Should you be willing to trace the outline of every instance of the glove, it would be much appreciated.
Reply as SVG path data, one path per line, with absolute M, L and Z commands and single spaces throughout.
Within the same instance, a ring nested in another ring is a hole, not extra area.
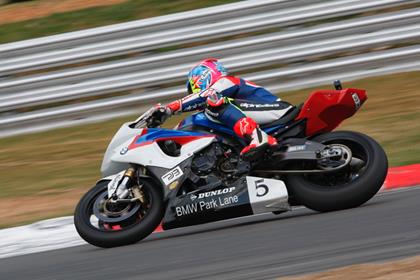
M 153 111 L 152 115 L 156 120 L 162 124 L 163 123 L 170 117 L 171 117 L 173 113 L 171 109 L 170 108 L 159 103 L 153 107 Z

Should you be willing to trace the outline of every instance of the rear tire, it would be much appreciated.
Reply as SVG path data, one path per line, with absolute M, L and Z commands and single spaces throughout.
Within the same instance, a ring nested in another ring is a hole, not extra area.
M 136 221 L 129 225 L 125 225 L 117 230 L 103 228 L 105 223 L 99 220 L 94 227 L 92 220 L 92 216 L 94 219 L 93 208 L 98 197 L 106 192 L 109 181 L 100 182 L 82 197 L 75 210 L 74 219 L 75 226 L 77 231 L 82 238 L 89 243 L 96 246 L 106 248 L 126 245 L 138 242 L 152 233 L 162 220 L 164 212 L 162 193 L 158 187 L 147 181 L 142 181 L 143 186 L 142 189 L 147 194 L 150 206 L 144 216 L 140 218 L 140 214 Z
M 355 166 L 349 166 L 337 172 L 320 175 L 288 175 L 286 179 L 286 183 L 292 196 L 296 202 L 316 211 L 332 211 L 356 207 L 366 202 L 376 194 L 382 186 L 388 171 L 388 163 L 386 155 L 381 146 L 374 140 L 366 135 L 359 133 L 347 131 L 340 131 L 323 134 L 315 137 L 311 140 L 325 144 L 344 144 L 352 150 L 353 157 L 362 161 L 364 165 L 355 171 Z

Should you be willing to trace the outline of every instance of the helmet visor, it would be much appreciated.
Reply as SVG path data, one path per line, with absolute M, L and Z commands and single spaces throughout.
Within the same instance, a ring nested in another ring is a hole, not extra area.
M 199 77 L 193 77 L 189 79 L 188 84 L 188 90 L 190 94 L 193 93 L 198 93 L 202 91 L 201 87 L 199 85 Z

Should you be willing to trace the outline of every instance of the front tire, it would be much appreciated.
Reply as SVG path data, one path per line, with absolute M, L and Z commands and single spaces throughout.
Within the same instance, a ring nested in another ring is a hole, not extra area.
M 74 223 L 77 231 L 82 238 L 89 243 L 95 246 L 106 248 L 126 245 L 138 242 L 152 233 L 162 220 L 164 212 L 163 200 L 161 191 L 152 183 L 145 180 L 142 183 L 142 190 L 146 197 L 147 205 L 136 205 L 126 208 L 131 210 L 130 217 L 118 223 L 111 223 L 98 219 L 95 215 L 95 207 L 99 204 L 96 202 L 102 198 L 107 199 L 107 186 L 109 181 L 101 181 L 82 197 L 75 210 L 74 219 Z
M 356 207 L 366 202 L 376 194 L 382 186 L 388 171 L 388 163 L 386 155 L 383 149 L 376 141 L 364 134 L 348 131 L 340 131 L 323 134 L 315 137 L 310 140 L 326 144 L 341 144 L 350 148 L 352 152 L 353 156 L 352 162 L 346 167 L 341 170 L 331 173 L 297 175 L 287 175 L 286 182 L 290 192 L 296 202 L 314 210 L 321 212 L 339 210 Z

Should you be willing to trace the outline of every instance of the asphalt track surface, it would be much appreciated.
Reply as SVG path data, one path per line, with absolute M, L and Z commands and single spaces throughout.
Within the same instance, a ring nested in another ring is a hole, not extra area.
M 203 225 L 156 234 L 144 241 L 134 245 L 110 249 L 101 249 L 88 245 L 3 259 L 0 260 L 0 279 L 9 279 L 160 279 L 272 279 L 282 276 L 306 273 L 352 264 L 375 261 L 381 261 L 420 254 L 420 188 L 410 189 L 379 194 L 364 206 L 354 209 L 328 213 L 318 213 L 302 208 L 276 216 L 269 214 Z

